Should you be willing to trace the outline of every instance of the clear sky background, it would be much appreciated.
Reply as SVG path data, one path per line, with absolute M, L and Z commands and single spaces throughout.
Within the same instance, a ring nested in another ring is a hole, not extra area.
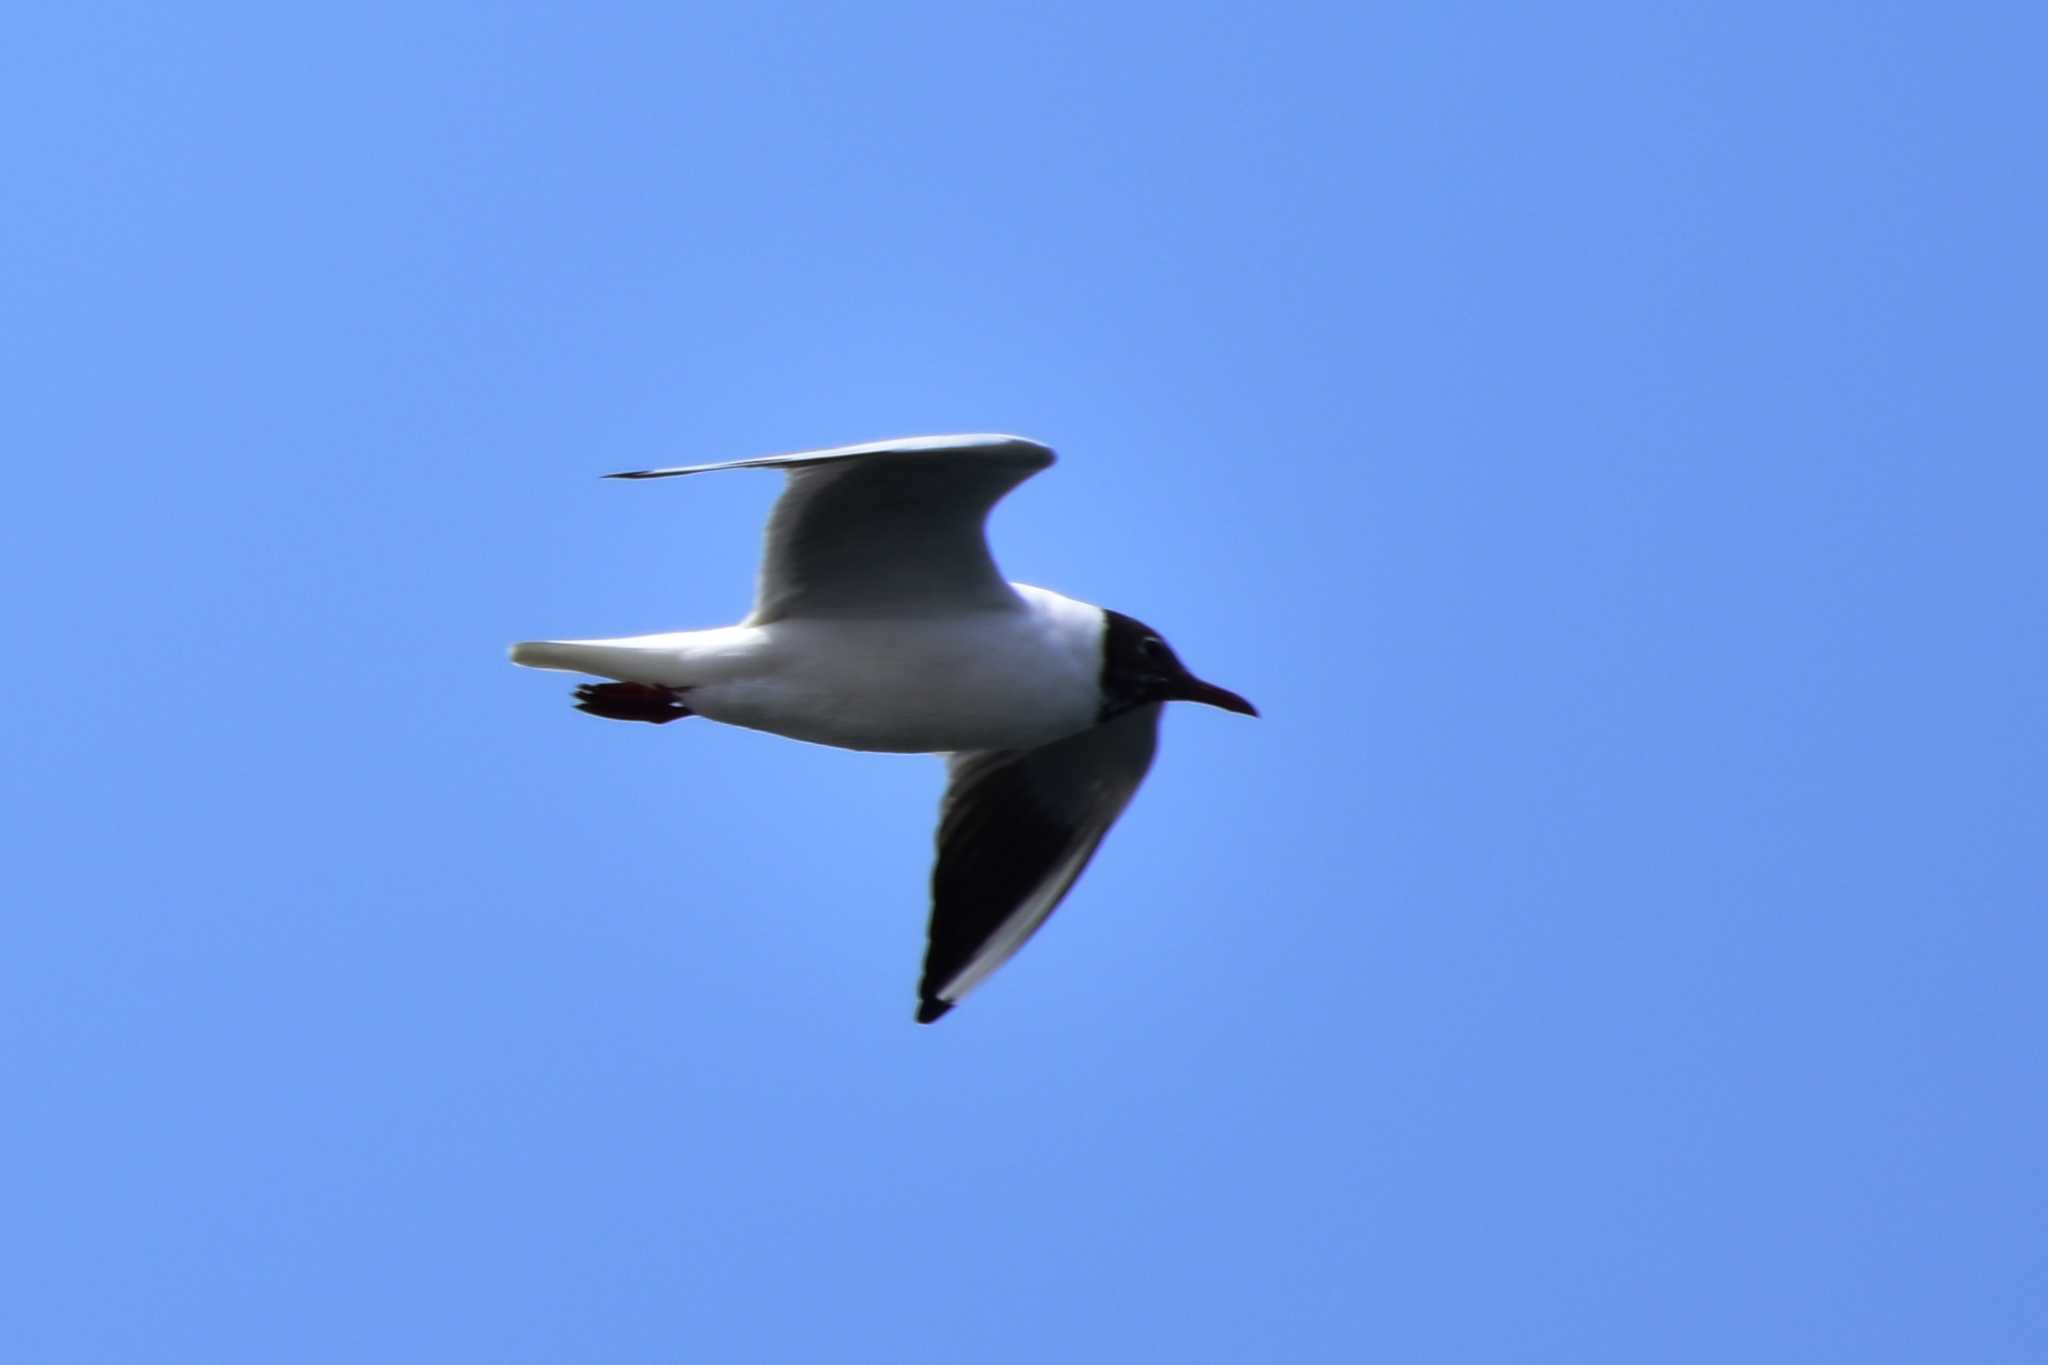
M 2042 21 L 2024 5 L 461 5 L 85 5 L 22 10 L 1 54 L 0 316 L 8 458 L 4 944 L 0 944 L 0 1358 L 24 1362 L 1105 1361 L 2030 1362 L 2048 1359 L 2048 852 L 2048 446 L 2042 427 Z M 600 472 L 955 429 L 1022 432 L 1063 456 L 998 510 L 992 536 L 1009 575 L 1138 614 L 1265 718 L 1176 709 L 1150 782 L 1048 930 L 942 1025 L 912 1024 L 938 762 L 835 752 L 693 721 L 654 730 L 575 714 L 566 677 L 511 669 L 508 641 L 725 624 L 746 610 L 770 474 L 626 486 Z

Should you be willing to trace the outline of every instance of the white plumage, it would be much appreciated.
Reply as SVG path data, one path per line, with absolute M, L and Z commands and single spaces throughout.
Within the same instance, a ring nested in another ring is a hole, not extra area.
M 987 549 L 983 528 L 988 512 L 1007 491 L 1055 459 L 1045 446 L 1011 435 L 918 438 L 611 476 L 638 480 L 738 468 L 779 468 L 790 479 L 770 518 L 753 611 L 736 626 L 609 639 L 536 641 L 513 646 L 511 660 L 524 666 L 586 673 L 615 681 L 579 689 L 580 708 L 610 718 L 663 722 L 692 715 L 846 749 L 949 754 L 950 782 L 942 807 L 929 943 L 918 1018 L 935 1020 L 1018 949 L 1055 909 L 1142 780 L 1152 758 L 1161 703 L 1182 698 L 1256 715 L 1241 697 L 1192 677 L 1155 632 L 1128 617 L 1047 590 L 1003 581 Z

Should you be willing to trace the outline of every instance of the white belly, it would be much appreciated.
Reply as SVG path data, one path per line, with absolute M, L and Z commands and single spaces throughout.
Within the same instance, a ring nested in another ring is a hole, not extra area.
M 760 639 L 743 672 L 687 688 L 684 702 L 701 716 L 802 740 L 852 749 L 897 752 L 930 752 L 1033 747 L 1070 735 L 1096 722 L 1098 707 L 1096 667 L 1051 634 L 1032 613 L 987 613 L 984 617 L 933 622 L 788 619 L 750 630 Z
M 1101 610 L 1038 588 L 1016 584 L 1018 607 L 933 618 L 876 619 L 786 618 L 768 624 L 597 640 L 527 642 L 513 647 L 514 663 L 676 688 L 691 711 L 710 719 L 836 747 L 887 752 L 939 752 L 1036 747 L 1084 730 L 1098 720 L 1103 618 Z

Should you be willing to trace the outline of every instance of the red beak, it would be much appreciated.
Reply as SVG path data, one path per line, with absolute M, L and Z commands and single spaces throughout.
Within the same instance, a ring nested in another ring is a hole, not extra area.
M 1260 715 L 1254 705 L 1238 694 L 1190 676 L 1182 680 L 1177 691 L 1172 694 L 1173 698 L 1206 704 L 1237 713 L 1255 717 Z

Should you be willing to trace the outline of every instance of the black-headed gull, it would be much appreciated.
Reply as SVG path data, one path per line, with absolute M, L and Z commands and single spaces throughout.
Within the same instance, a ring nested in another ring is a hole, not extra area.
M 513 663 L 614 679 L 577 688 L 578 709 L 609 718 L 661 723 L 692 715 L 846 749 L 944 754 L 950 770 L 939 818 L 930 925 L 917 1020 L 935 1021 L 1014 954 L 1061 903 L 1151 766 L 1162 703 L 1184 699 L 1256 716 L 1245 698 L 1192 676 L 1157 632 L 1126 615 L 1002 578 L 985 543 L 984 522 L 997 500 L 1056 458 L 1048 447 L 1010 435 L 958 435 L 910 438 L 720 463 L 631 472 L 607 477 L 647 479 L 739 468 L 782 469 L 790 478 L 768 522 L 754 611 L 735 627 L 607 639 L 527 642 L 512 647 Z

